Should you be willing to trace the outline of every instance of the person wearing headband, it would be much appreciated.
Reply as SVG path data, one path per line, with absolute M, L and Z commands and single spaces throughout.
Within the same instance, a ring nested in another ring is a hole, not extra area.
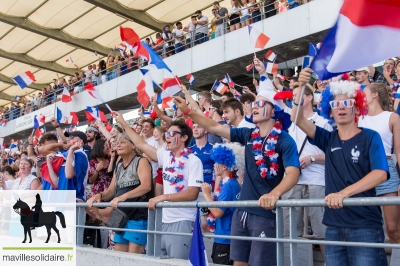
M 293 102 L 292 121 L 295 120 L 297 110 L 299 109 L 297 126 L 308 135 L 308 140 L 325 152 L 325 199 L 327 206 L 324 213 L 323 222 L 327 227 L 324 238 L 328 241 L 339 241 L 360 242 L 383 243 L 384 239 L 381 210 L 379 206 L 343 206 L 343 199 L 351 197 L 376 197 L 375 187 L 388 179 L 388 165 L 381 137 L 377 132 L 364 128 L 359 128 L 357 124 L 359 117 L 367 114 L 367 106 L 365 95 L 356 82 L 338 81 L 330 83 L 322 94 L 321 105 L 321 116 L 335 121 L 338 130 L 330 132 L 314 124 L 303 116 L 303 100 L 299 92 Z M 325 247 L 326 265 L 387 265 L 386 255 L 383 248 L 333 246 L 329 245 Z M 307 68 L 302 70 L 299 76 L 300 87 L 310 81 L 312 70 Z
M 240 207 L 235 210 L 232 221 L 231 235 L 240 236 L 263 237 L 276 237 L 276 215 L 274 210 L 275 202 L 285 193 L 297 184 L 300 172 L 300 166 L 296 144 L 286 131 L 291 123 L 289 114 L 285 113 L 285 106 L 282 99 L 292 98 L 292 92 L 288 91 L 276 93 L 272 81 L 268 79 L 263 63 L 258 59 L 254 57 L 254 66 L 260 75 L 259 89 L 256 101 L 251 103 L 253 111 L 253 122 L 259 125 L 255 128 L 232 128 L 226 127 L 202 115 L 190 110 L 183 99 L 179 97 L 174 97 L 174 101 L 177 106 L 184 114 L 188 114 L 196 123 L 209 132 L 230 140 L 232 142 L 237 142 L 245 146 L 245 168 L 243 185 L 239 200 L 258 200 L 260 208 L 252 208 Z M 231 240 L 230 259 L 241 265 L 249 264 L 253 266 L 270 265 L 276 265 L 276 243 L 255 241 Z

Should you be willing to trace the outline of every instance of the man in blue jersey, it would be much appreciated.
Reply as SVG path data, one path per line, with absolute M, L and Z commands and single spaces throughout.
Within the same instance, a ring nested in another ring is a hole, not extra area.
M 76 197 L 77 201 L 84 202 L 86 199 L 85 190 L 85 186 L 87 182 L 88 174 L 88 167 L 89 165 L 87 156 L 82 148 L 87 141 L 86 134 L 80 131 L 76 131 L 69 134 L 70 141 L 72 144 L 68 151 L 66 160 L 65 165 L 65 171 L 60 170 L 58 176 L 59 177 L 58 184 L 58 190 L 76 190 Z
M 283 95 L 275 92 L 272 83 L 268 78 L 263 63 L 254 57 L 254 64 L 261 77 L 259 89 L 256 101 L 251 104 L 253 109 L 253 121 L 259 125 L 255 128 L 231 128 L 221 125 L 214 121 L 190 110 L 183 99 L 179 97 L 174 97 L 174 101 L 178 107 L 184 114 L 188 114 L 195 122 L 209 132 L 216 134 L 245 146 L 245 167 L 244 180 L 239 200 L 258 200 L 260 208 L 247 208 L 241 207 L 236 209 L 233 215 L 232 222 L 231 235 L 238 236 L 265 237 L 276 237 L 275 225 L 276 215 L 273 209 L 277 200 L 286 192 L 297 184 L 300 172 L 299 160 L 296 145 L 294 141 L 285 130 L 290 126 L 290 118 L 284 111 Z M 276 265 L 276 244 L 271 242 L 231 240 L 230 257 L 237 265 L 250 265 L 255 266 Z M 283 178 L 285 172 L 287 175 Z
M 321 107 L 321 116 L 334 119 L 337 125 L 337 130 L 330 132 L 314 124 L 303 116 L 302 101 L 298 92 L 293 103 L 292 120 L 294 120 L 297 109 L 299 108 L 297 125 L 308 137 L 311 143 L 315 145 L 325 152 L 325 200 L 327 204 L 324 214 L 323 222 L 327 227 L 325 235 L 325 239 L 329 241 L 338 241 L 361 242 L 383 243 L 384 239 L 381 210 L 379 206 L 349 206 L 343 207 L 342 199 L 352 197 L 372 197 L 376 196 L 374 187 L 388 179 L 388 166 L 381 138 L 377 132 L 371 130 L 357 127 L 358 116 L 367 115 L 367 106 L 364 94 L 357 83 L 345 81 L 332 82 L 322 94 Z M 387 265 L 386 255 L 383 248 L 332 246 L 327 245 L 325 251 L 326 265 L 354 266 L 369 265 Z M 311 77 L 312 70 L 308 68 L 302 70 L 299 77 L 300 85 L 308 83 Z
M 203 167 L 203 172 L 204 182 L 214 187 L 213 180 L 214 161 L 210 158 L 211 151 L 214 146 L 207 142 L 207 132 L 197 124 L 195 122 L 193 125 L 193 137 L 195 140 L 196 144 L 190 147 L 194 155 L 200 159 L 202 163 Z M 202 224 L 202 228 L 203 232 L 208 232 L 207 226 L 207 222 L 206 218 L 203 214 L 201 218 Z M 202 190 L 199 194 L 198 201 L 205 201 L 204 195 L 203 195 Z

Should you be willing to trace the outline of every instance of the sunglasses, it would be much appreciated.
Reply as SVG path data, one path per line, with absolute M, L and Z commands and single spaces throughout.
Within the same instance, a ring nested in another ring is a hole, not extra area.
M 343 100 L 334 100 L 329 102 L 331 108 L 333 109 L 337 109 L 339 108 L 341 104 L 345 107 L 348 108 L 352 108 L 354 106 L 355 100 L 353 99 L 347 99 Z
M 95 131 L 88 130 L 90 131 L 86 131 L 86 133 L 93 133 Z
M 250 103 L 250 107 L 253 108 L 257 105 L 257 106 L 261 108 L 265 106 L 266 103 L 267 105 L 267 103 L 271 105 L 273 108 L 274 106 L 271 102 L 264 100 L 258 100 L 260 101 L 255 101 Z
M 168 137 L 166 136 L 174 137 L 176 134 L 180 134 L 181 136 L 185 135 L 185 133 L 177 131 L 170 130 L 170 131 L 165 132 L 165 136 Z

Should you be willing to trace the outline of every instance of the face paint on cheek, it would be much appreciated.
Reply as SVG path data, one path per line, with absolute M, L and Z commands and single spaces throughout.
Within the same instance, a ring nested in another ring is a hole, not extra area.
M 265 106 L 263 113 L 263 117 L 269 116 L 268 115 L 268 111 L 266 107 Z
M 174 140 L 174 145 L 176 145 L 178 140 L 177 141 L 177 137 L 175 137 Z
M 351 114 L 353 117 L 354 113 L 354 106 L 352 108 L 352 112 Z

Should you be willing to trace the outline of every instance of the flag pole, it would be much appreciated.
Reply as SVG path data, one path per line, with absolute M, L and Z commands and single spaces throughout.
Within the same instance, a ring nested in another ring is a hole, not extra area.
M 31 135 L 32 137 L 36 129 L 34 127 L 32 132 Z
M 217 80 L 218 79 L 216 79 L 213 84 L 211 89 L 210 92 L 211 94 L 213 92 L 214 86 Z
M 297 108 L 295 117 L 294 124 L 297 125 L 297 123 L 300 107 L 301 107 L 300 104 L 302 101 L 304 92 L 306 85 L 307 84 L 303 84 L 302 88 L 301 89 L 299 101 Z M 293 131 L 295 131 L 295 127 L 293 127 Z

